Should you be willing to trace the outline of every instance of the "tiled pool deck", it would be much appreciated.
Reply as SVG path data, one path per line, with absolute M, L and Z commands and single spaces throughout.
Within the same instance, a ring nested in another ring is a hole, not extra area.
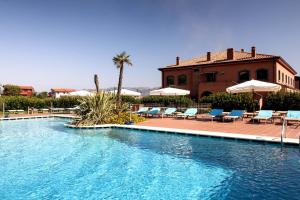
M 281 137 L 282 124 L 278 123 L 274 124 L 269 123 L 265 124 L 264 122 L 259 124 L 257 123 L 253 123 L 248 119 L 244 119 L 243 121 L 229 122 L 221 122 L 201 121 L 193 119 L 188 119 L 182 120 L 184 119 L 164 118 L 165 119 L 157 118 L 151 118 L 146 121 L 137 124 L 141 126 L 146 126 L 168 128 L 181 129 L 196 130 L 217 132 L 230 133 L 234 133 L 250 135 L 254 135 L 274 137 Z M 286 138 L 293 138 L 298 139 L 300 134 L 300 126 L 295 125 L 289 125 L 286 130 Z

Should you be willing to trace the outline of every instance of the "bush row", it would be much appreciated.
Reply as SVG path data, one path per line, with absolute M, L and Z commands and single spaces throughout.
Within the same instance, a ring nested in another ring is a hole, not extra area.
M 300 110 L 300 93 L 281 92 L 277 92 L 279 93 L 270 93 L 264 101 L 263 107 L 264 109 L 277 110 Z
M 57 99 L 51 98 L 42 98 L 34 97 L 14 96 L 1 96 L 0 99 L 1 109 L 0 107 L 1 112 L 3 110 L 2 106 L 4 102 L 5 104 L 5 108 L 6 110 L 15 109 L 20 109 L 27 110 L 29 106 L 30 107 L 38 108 L 48 108 L 52 107 L 61 108 L 70 108 L 75 106 L 78 105 L 78 101 L 80 97 L 62 97 Z
M 48 108 L 52 107 L 61 108 L 68 108 L 73 107 L 79 104 L 80 97 L 67 97 L 69 96 L 58 98 L 59 99 L 49 98 L 28 97 L 20 96 L 2 96 L 0 99 L 1 106 L 0 110 L 2 110 L 2 103 L 5 102 L 5 110 L 14 109 L 20 109 L 27 110 L 28 107 L 41 108 Z M 122 101 L 133 104 L 139 104 L 141 103 L 150 106 L 166 106 L 185 107 L 190 106 L 194 103 L 189 97 L 183 96 L 147 96 L 140 99 L 135 98 L 130 96 L 122 96 Z
M 41 108 L 48 108 L 52 107 L 63 108 L 68 108 L 73 107 L 79 104 L 79 100 L 83 97 L 62 97 L 57 99 L 51 98 L 25 97 L 21 96 L 0 96 L 0 111 L 2 111 L 2 103 L 5 102 L 5 110 L 14 109 L 20 109 L 27 110 L 28 107 Z M 213 108 L 222 108 L 226 111 L 229 111 L 233 109 L 245 109 L 249 111 L 253 111 L 253 107 L 258 111 L 258 102 L 256 99 L 253 104 L 253 98 L 251 93 L 237 94 L 217 93 L 203 98 L 199 100 L 199 103 L 210 103 Z M 183 96 L 147 96 L 140 99 L 135 99 L 134 97 L 126 96 L 122 96 L 122 100 L 125 102 L 135 104 L 143 104 L 147 106 L 169 106 L 180 107 L 184 107 L 195 106 L 193 101 L 189 97 Z M 263 109 L 282 110 L 300 110 L 300 93 L 278 92 L 280 93 L 270 93 L 264 100 Z
M 156 105 L 154 106 L 159 106 L 172 107 L 170 106 L 179 107 L 188 107 L 194 104 L 194 103 L 189 97 L 185 96 L 146 96 L 141 99 L 141 103 L 147 106 L 147 105 L 151 106 Z
M 258 110 L 258 102 L 257 100 L 253 101 L 253 97 L 252 94 L 248 93 L 235 94 L 223 93 L 216 93 L 209 96 L 204 97 L 200 99 L 199 103 L 210 103 L 212 106 L 212 108 L 221 108 L 225 110 L 226 111 L 230 111 L 234 109 L 241 109 L 249 111 L 253 111 L 253 107 L 256 110 Z

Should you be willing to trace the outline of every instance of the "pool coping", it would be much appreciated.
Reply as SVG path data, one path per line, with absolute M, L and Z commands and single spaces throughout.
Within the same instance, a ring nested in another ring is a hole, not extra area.
M 174 134 L 192 135 L 195 136 L 209 137 L 222 138 L 240 140 L 253 141 L 262 142 L 277 143 L 281 144 L 281 138 L 279 137 L 262 136 L 258 135 L 254 135 L 235 133 L 222 132 L 208 131 L 199 130 L 181 129 L 169 128 L 149 126 L 132 125 L 110 124 L 99 125 L 89 126 L 77 126 L 66 123 L 65 126 L 69 128 L 80 129 L 90 129 L 113 128 L 121 128 L 137 130 L 142 130 L 167 133 Z M 0 121 L 21 120 L 29 119 L 52 118 L 66 118 L 73 119 L 77 116 L 64 115 L 60 114 L 48 114 L 50 115 L 38 116 L 28 116 L 18 117 L 0 118 Z M 283 143 L 293 145 L 299 145 L 299 139 L 289 138 L 283 138 Z
M 5 121 L 16 120 L 31 119 L 46 118 L 56 118 L 54 117 L 61 118 L 68 118 L 72 119 L 77 117 L 68 115 L 52 114 L 48 114 L 50 115 L 36 116 L 31 116 L 11 117 L 4 118 L 2 117 L 1 116 L 0 121 Z
M 206 131 L 198 130 L 182 129 L 168 128 L 149 126 L 131 125 L 109 124 L 90 126 L 78 126 L 70 124 L 65 124 L 65 126 L 69 128 L 80 129 L 91 129 L 112 128 L 121 128 L 137 130 L 142 130 L 158 132 L 169 133 L 178 134 L 189 135 L 207 137 L 223 138 L 230 139 L 241 140 L 252 141 L 274 143 L 280 144 L 281 142 L 281 138 L 279 137 L 262 136 L 258 135 L 254 135 L 235 133 L 222 132 Z M 298 139 L 290 138 L 283 138 L 283 142 L 284 144 L 295 145 L 299 145 L 299 141 Z

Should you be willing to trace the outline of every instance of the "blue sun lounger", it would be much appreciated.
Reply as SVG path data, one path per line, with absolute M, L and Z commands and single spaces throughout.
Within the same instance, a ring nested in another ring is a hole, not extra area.
M 224 116 L 223 118 L 223 122 L 225 120 L 232 120 L 233 122 L 238 119 L 243 119 L 243 115 L 245 111 L 243 110 L 232 110 L 229 114 Z
M 165 111 L 160 114 L 162 118 L 165 116 L 171 116 L 175 113 L 177 109 L 175 108 L 167 108 Z
M 187 118 L 192 117 L 196 118 L 197 110 L 198 112 L 197 108 L 188 108 L 184 113 L 180 114 L 177 115 L 176 118 L 183 118 L 183 119 Z
M 261 120 L 265 120 L 265 124 L 269 119 L 272 123 L 272 118 L 273 110 L 260 110 L 257 116 L 256 116 L 252 118 L 254 123 L 254 120 L 258 120 L 259 123 L 260 121 Z
M 211 119 L 212 121 L 216 118 L 221 116 L 224 110 L 222 109 L 212 109 L 210 112 L 200 117 L 203 119 Z
M 148 107 L 143 107 L 139 109 L 136 113 L 136 114 L 140 115 L 144 114 L 148 114 L 147 113 L 149 109 Z
M 152 107 L 154 108 L 150 108 L 152 109 L 147 112 L 147 116 L 153 116 L 159 114 L 161 110 L 159 107 Z
M 284 120 L 287 125 L 288 121 L 294 121 L 299 123 L 300 121 L 300 111 L 292 110 L 288 110 L 286 117 L 285 116 Z

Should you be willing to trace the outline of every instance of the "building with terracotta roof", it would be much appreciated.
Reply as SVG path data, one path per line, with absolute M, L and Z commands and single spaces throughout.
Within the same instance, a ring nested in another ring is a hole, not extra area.
M 58 98 L 62 96 L 67 95 L 71 92 L 77 91 L 75 89 L 63 88 L 52 88 L 50 93 L 50 97 L 51 96 L 55 98 Z
M 242 49 L 239 51 L 229 48 L 227 50 L 219 52 L 207 52 L 206 55 L 197 57 L 189 60 L 185 60 L 181 61 L 179 57 L 176 57 L 176 63 L 159 69 L 162 73 L 162 87 L 166 87 L 170 86 L 182 89 L 190 90 L 191 94 L 191 97 L 196 99 L 217 92 L 225 92 L 227 87 L 234 85 L 241 82 L 253 79 L 275 83 L 279 84 L 288 89 L 291 90 L 295 89 L 295 76 L 297 73 L 283 58 L 279 56 L 257 53 L 255 47 L 252 47 L 249 53 Z
M 34 88 L 31 86 L 19 86 L 20 90 L 20 93 L 19 94 L 23 96 L 33 96 L 34 94 Z

